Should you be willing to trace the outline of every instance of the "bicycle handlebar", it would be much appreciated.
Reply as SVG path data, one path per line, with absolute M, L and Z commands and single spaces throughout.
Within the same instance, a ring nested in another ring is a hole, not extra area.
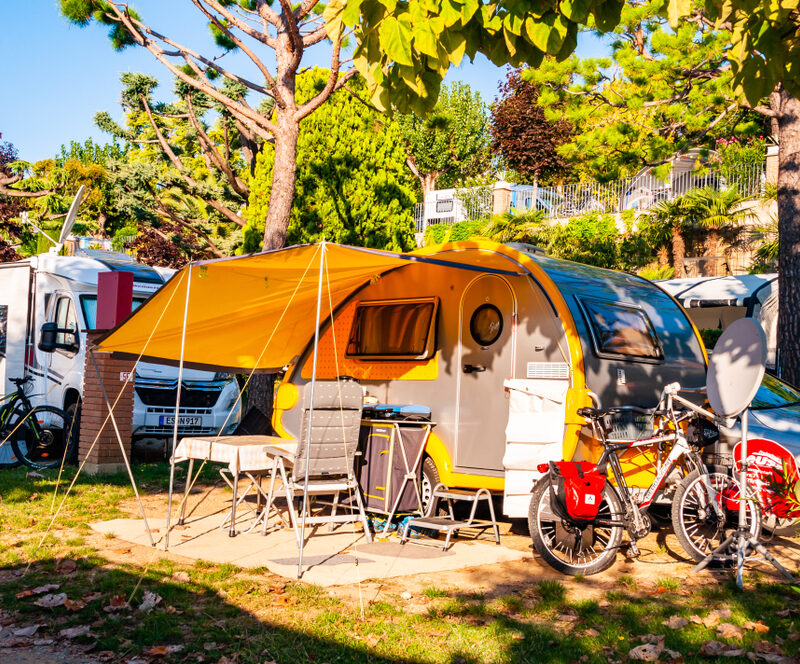
M 33 377 L 29 375 L 21 378 L 15 378 L 9 377 L 9 381 L 13 383 L 18 387 L 25 384 L 25 383 L 33 381 Z

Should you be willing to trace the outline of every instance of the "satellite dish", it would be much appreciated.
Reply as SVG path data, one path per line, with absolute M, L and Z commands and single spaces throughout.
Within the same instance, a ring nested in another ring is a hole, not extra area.
M 717 342 L 710 360 L 707 376 L 707 396 L 711 407 L 718 415 L 728 418 L 737 416 L 748 408 L 761 384 L 765 370 L 765 364 L 767 355 L 766 338 L 762 327 L 751 318 L 742 318 L 729 325 Z
M 72 229 L 77 217 L 78 210 L 85 197 L 86 189 L 85 185 L 81 185 L 75 196 L 67 214 L 56 245 L 56 251 L 59 252 Z

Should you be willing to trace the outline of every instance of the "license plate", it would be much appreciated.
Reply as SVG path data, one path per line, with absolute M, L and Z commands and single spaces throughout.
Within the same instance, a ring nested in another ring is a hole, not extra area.
M 199 416 L 178 416 L 178 427 L 187 426 L 200 426 L 202 423 L 202 418 Z M 159 426 L 174 426 L 175 420 L 175 416 L 159 416 Z

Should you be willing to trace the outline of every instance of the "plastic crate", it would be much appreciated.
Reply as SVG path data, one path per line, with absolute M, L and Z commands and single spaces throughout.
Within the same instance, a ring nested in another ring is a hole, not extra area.
M 608 415 L 606 420 L 607 436 L 608 440 L 640 440 L 654 435 L 654 416 L 652 413 L 646 414 L 639 411 L 627 410 Z

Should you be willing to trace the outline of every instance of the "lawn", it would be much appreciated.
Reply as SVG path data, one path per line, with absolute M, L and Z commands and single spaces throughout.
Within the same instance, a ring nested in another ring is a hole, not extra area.
M 125 476 L 79 479 L 47 537 L 56 471 L 42 472 L 43 478 L 29 478 L 22 469 L 0 473 L 0 623 L 10 635 L 0 641 L 0 648 L 28 647 L 38 638 L 93 646 L 90 654 L 98 660 L 227 663 L 299 662 L 476 662 L 610 662 L 658 654 L 661 661 L 746 661 L 747 652 L 764 661 L 794 661 L 800 642 L 793 621 L 800 615 L 799 594 L 788 586 L 771 583 L 770 578 L 751 571 L 745 592 L 737 590 L 727 574 L 692 585 L 666 568 L 663 575 L 645 586 L 629 575 L 536 581 L 538 565 L 531 563 L 531 582 L 509 587 L 493 587 L 491 570 L 486 571 L 486 593 L 469 592 L 453 584 L 433 584 L 405 594 L 401 583 L 366 582 L 358 593 L 288 581 L 265 570 L 247 570 L 199 561 L 191 565 L 142 551 L 132 562 L 120 561 L 121 541 L 102 538 L 87 526 L 90 521 L 132 515 L 133 495 Z M 165 465 L 138 465 L 134 471 L 144 494 L 163 494 L 168 479 Z M 38 623 L 36 635 L 13 634 Z M 213 481 L 209 472 L 202 481 Z

